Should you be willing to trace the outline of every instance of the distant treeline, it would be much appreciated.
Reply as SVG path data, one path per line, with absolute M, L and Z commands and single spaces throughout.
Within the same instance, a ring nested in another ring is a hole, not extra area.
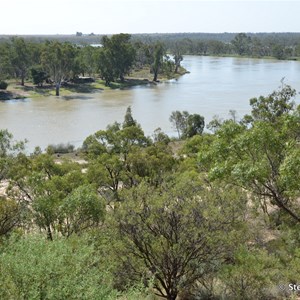
M 271 56 L 280 59 L 286 59 L 300 56 L 300 33 L 294 33 L 288 32 L 286 33 L 198 33 L 165 33 L 143 34 L 132 34 L 132 42 L 138 41 L 148 44 L 152 44 L 156 42 L 161 42 L 166 46 L 167 51 L 171 51 L 180 44 L 183 54 L 212 55 L 243 55 L 257 57 Z M 78 31 L 76 35 L 32 35 L 20 36 L 27 40 L 33 42 L 43 42 L 47 40 L 54 40 L 62 42 L 68 42 L 81 45 L 92 44 L 99 44 L 104 35 L 96 35 L 92 33 L 85 35 Z M 0 43 L 11 38 L 11 35 L 0 36 Z
M 141 34 L 133 35 L 133 40 L 136 39 L 146 43 L 151 43 L 159 41 L 165 44 L 167 49 L 171 52 L 175 49 L 179 47 L 183 54 L 203 55 L 237 55 L 253 57 L 273 57 L 279 59 L 292 59 L 300 56 L 300 33 L 215 33 L 175 33 L 173 34 Z

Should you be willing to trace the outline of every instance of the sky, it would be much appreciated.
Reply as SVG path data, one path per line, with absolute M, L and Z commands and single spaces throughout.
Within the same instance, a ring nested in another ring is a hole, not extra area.
M 253 0 L 236 0 L 232 1 L 222 0 L 117 0 L 1 0 L 0 34 L 14 35 L 37 34 L 75 34 L 76 32 L 101 34 L 128 33 L 161 33 L 184 32 L 209 32 L 213 33 L 228 32 L 300 32 L 300 0 L 271 0 L 267 1 Z

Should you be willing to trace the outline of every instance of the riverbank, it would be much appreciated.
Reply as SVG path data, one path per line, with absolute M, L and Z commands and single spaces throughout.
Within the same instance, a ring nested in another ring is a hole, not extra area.
M 157 84 L 160 82 L 164 82 L 173 79 L 177 79 L 181 76 L 189 72 L 184 68 L 180 67 L 177 73 L 159 74 L 158 81 L 154 82 L 152 73 L 150 73 L 149 68 L 145 68 L 132 71 L 129 77 L 128 75 L 123 82 L 119 81 L 111 82 L 109 86 L 105 86 L 105 81 L 97 77 L 94 82 L 78 83 L 69 82 L 63 83 L 60 89 L 60 96 L 71 96 L 78 93 L 94 93 L 109 90 L 125 89 L 130 87 L 151 84 Z M 8 80 L 8 89 L 4 91 L 0 91 L 0 101 L 19 99 L 44 97 L 51 96 L 55 96 L 55 86 L 50 84 L 45 84 L 42 86 L 36 86 L 30 81 L 26 81 L 24 86 L 20 85 L 20 83 L 13 80 Z
M 3 101 L 13 99 L 23 99 L 28 97 L 28 94 L 26 93 L 19 93 L 19 91 L 15 91 L 17 90 L 13 88 L 8 90 L 2 91 L 0 91 L 0 101 Z
M 226 58 L 230 57 L 230 58 L 249 59 L 265 59 L 283 61 L 300 61 L 300 57 L 294 56 L 292 57 L 288 57 L 280 59 L 276 57 L 272 56 L 254 56 L 256 55 L 251 56 L 247 55 L 229 54 L 224 54 L 220 53 L 222 54 L 183 54 L 186 55 L 198 56 L 209 57 L 217 57 Z

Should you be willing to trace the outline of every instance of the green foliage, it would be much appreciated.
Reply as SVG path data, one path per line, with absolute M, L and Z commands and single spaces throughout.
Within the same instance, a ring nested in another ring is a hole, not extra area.
M 9 54 L 12 67 L 14 69 L 16 76 L 21 78 L 21 84 L 24 85 L 24 81 L 28 71 L 31 65 L 30 48 L 29 43 L 24 40 L 23 38 L 19 37 L 15 37 L 11 39 L 10 50 L 11 50 Z
M 113 81 L 118 78 L 123 82 L 125 78 L 123 77 L 128 74 L 134 62 L 135 58 L 135 50 L 131 44 L 130 41 L 131 36 L 128 34 L 116 34 L 110 38 L 105 35 L 102 39 L 102 43 L 103 47 L 100 52 L 99 61 L 99 67 L 101 76 L 105 79 L 107 85 L 109 85 L 111 81 Z
M 11 54 L 10 43 L 8 42 L 4 42 L 6 43 L 0 43 L 0 80 L 6 79 L 13 75 L 13 67 L 11 63 Z
M 94 187 L 85 185 L 88 181 L 82 172 L 79 164 L 65 161 L 57 165 L 52 156 L 47 154 L 40 154 L 31 158 L 19 157 L 10 171 L 11 183 L 10 195 L 16 199 L 25 203 L 30 204 L 31 218 L 38 227 L 47 233 L 47 237 L 51 240 L 53 239 L 53 233 L 60 233 L 69 237 L 72 233 L 79 233 L 93 227 L 97 227 L 98 223 L 103 219 L 103 204 L 97 197 Z M 13 189 L 16 185 L 19 189 Z
M 119 231 L 117 238 L 123 245 L 118 250 L 119 259 L 126 265 L 129 273 L 139 278 L 143 277 L 147 280 L 153 279 L 152 284 L 158 294 L 168 299 L 176 299 L 179 292 L 189 289 L 206 274 L 215 272 L 219 264 L 228 255 L 238 233 L 237 229 L 242 219 L 242 212 L 245 202 L 242 195 L 238 195 L 231 190 L 225 196 L 219 193 L 218 189 L 214 189 L 208 192 L 205 188 L 191 182 L 184 185 L 172 186 L 160 186 L 157 191 L 142 184 L 136 189 L 121 194 L 124 199 L 122 203 L 114 212 L 112 216 Z M 229 199 L 234 200 L 230 205 Z M 226 231 L 226 239 L 223 238 Z
M 115 123 L 87 138 L 82 146 L 86 161 L 81 165 L 73 161 L 55 159 L 52 153 L 66 149 L 60 145 L 43 154 L 39 147 L 29 157 L 22 153 L 25 143 L 17 143 L 7 130 L 0 131 L 0 179 L 10 180 L 6 198 L 0 197 L 0 233 L 1 237 L 0 260 L 0 299 L 145 299 L 154 293 L 167 299 L 282 299 L 296 294 L 278 291 L 276 284 L 297 283 L 299 278 L 300 252 L 299 220 L 300 162 L 299 140 L 300 136 L 300 106 L 296 107 L 294 102 L 295 92 L 290 86 L 284 86 L 268 96 L 251 99 L 252 114 L 238 122 L 234 111 L 230 112 L 231 118 L 227 120 L 214 119 L 209 125 L 214 134 L 203 133 L 204 118 L 197 114 L 173 111 L 170 119 L 183 141 L 170 142 L 169 137 L 158 128 L 154 133 L 153 139 L 148 138 L 132 115 L 131 107 L 127 108 L 123 123 Z
M 190 115 L 187 111 L 179 112 L 181 111 L 173 111 L 169 119 L 175 129 L 177 130 L 179 139 L 181 138 L 186 139 L 184 138 L 189 138 L 193 136 L 198 134 L 201 135 L 203 131 L 205 125 L 204 118 L 198 114 L 194 114 Z
M 7 199 L 0 197 L 0 237 L 1 237 L 10 233 L 20 222 L 21 212 L 20 208 L 22 208 L 15 201 Z
M 173 73 L 175 73 L 174 70 L 176 68 L 174 63 L 167 54 L 166 56 L 165 54 L 161 68 L 160 73 L 161 73 L 168 78 L 172 78 Z
M 123 124 L 123 128 L 129 127 L 132 126 L 136 126 L 137 124 L 136 120 L 134 120 L 132 114 L 131 107 L 129 106 L 126 111 Z
M 12 239 L 7 246 L 2 249 L 0 256 L 0 276 L 1 280 L 0 293 L 0 299 L 109 299 L 117 299 L 119 294 L 106 284 L 105 272 L 99 273 L 99 257 L 96 256 L 92 245 L 89 245 L 85 239 L 57 240 L 52 242 L 46 241 L 38 235 L 34 236 L 27 236 L 16 240 Z
M 98 68 L 99 53 L 99 49 L 96 48 L 89 45 L 79 48 L 79 52 L 76 58 L 78 62 L 80 71 L 83 76 L 87 73 L 87 74 L 91 76 L 95 76 L 96 73 Z
M 135 147 L 145 147 L 151 144 L 150 139 L 145 136 L 143 131 L 138 123 L 133 119 L 130 106 L 128 107 L 124 119 L 123 126 L 116 122 L 113 124 L 107 126 L 107 130 L 101 130 L 90 136 L 84 141 L 83 145 L 83 149 L 91 156 L 96 156 L 103 153 L 108 153 L 119 154 L 124 155 L 123 159 L 125 159 L 131 148 Z
M 183 59 L 183 51 L 182 47 L 179 43 L 175 43 L 174 49 L 173 49 L 172 53 L 174 58 L 175 68 L 174 73 L 177 73 L 178 71 L 179 66 L 180 68 L 180 64 Z
M 281 116 L 289 113 L 295 109 L 295 104 L 293 100 L 296 95 L 296 91 L 288 85 L 284 85 L 277 91 L 275 91 L 266 97 L 262 96 L 258 98 L 254 98 L 250 99 L 250 104 L 252 108 L 251 116 L 245 116 L 244 120 L 247 122 L 254 120 L 268 121 L 274 123 Z
M 272 52 L 274 57 L 280 60 L 286 59 L 287 57 L 287 55 L 286 50 L 284 46 L 279 44 L 277 44 L 272 47 Z
M 66 80 L 66 79 L 71 77 L 71 73 L 74 66 L 74 60 L 76 53 L 75 47 L 73 45 L 66 43 L 63 44 L 58 42 L 48 42 L 44 45 L 41 56 L 42 65 L 49 75 L 51 79 L 55 83 L 56 87 L 56 96 L 59 96 L 59 91 L 62 81 Z
M 201 135 L 205 126 L 204 117 L 199 115 L 200 114 L 191 114 L 193 115 L 189 115 L 187 119 L 187 125 L 185 131 L 183 132 L 183 136 L 188 138 L 197 135 Z
M 43 86 L 44 80 L 45 82 L 48 78 L 48 77 L 47 73 L 43 70 L 42 66 L 38 65 L 39 66 L 32 67 L 30 71 L 31 71 L 31 76 L 34 84 L 39 86 Z
M 66 198 L 62 201 L 60 209 L 61 211 L 60 216 L 61 220 L 60 225 L 61 228 L 60 231 L 63 235 L 68 236 L 74 233 L 78 234 L 88 229 L 99 226 L 97 225 L 104 220 L 104 216 L 105 208 L 104 204 L 98 196 L 95 190 L 91 186 L 87 185 L 85 186 L 81 186 L 72 191 Z
M 108 86 L 109 86 L 111 82 L 115 80 L 115 74 L 113 66 L 112 57 L 112 56 L 108 49 L 102 48 L 99 54 L 99 65 L 100 77 L 105 80 L 105 85 Z
M 179 139 L 181 138 L 184 131 L 186 127 L 187 119 L 189 115 L 190 114 L 186 111 L 183 111 L 182 113 L 179 111 L 173 111 L 170 116 L 169 120 L 172 124 L 173 126 L 176 130 L 178 134 Z
M 235 37 L 231 42 L 234 47 L 236 51 L 239 55 L 244 55 L 249 53 L 251 41 L 251 37 L 248 36 L 244 33 L 240 33 L 235 36 Z
M 24 150 L 24 146 L 26 141 L 22 142 L 23 141 L 19 142 L 13 140 L 13 135 L 6 130 L 0 130 L 0 180 L 2 180 L 6 178 L 9 171 L 10 166 L 13 164 L 14 158 L 16 155 Z
M 207 124 L 207 129 L 208 129 L 214 133 L 220 128 L 223 122 L 223 121 L 218 115 L 214 115 L 212 120 Z
M 4 81 L 0 81 L 0 90 L 6 90 L 8 86 L 8 83 Z
M 298 166 L 298 160 L 294 158 L 298 152 L 297 142 L 299 135 L 299 117 L 296 111 L 293 113 L 294 104 L 290 101 L 291 97 L 295 95 L 295 91 L 289 87 L 284 86 L 280 91 L 272 93 L 268 98 L 261 97 L 258 99 L 251 99 L 252 111 L 252 115 L 248 118 L 252 120 L 251 127 L 247 128 L 244 124 L 236 122 L 232 120 L 225 121 L 216 133 L 216 138 L 210 147 L 202 149 L 199 156 L 201 165 L 204 170 L 208 171 L 209 176 L 212 180 L 221 179 L 238 185 L 254 193 L 260 199 L 262 207 L 266 210 L 269 205 L 274 205 L 298 222 L 300 221 L 299 208 L 296 200 L 299 194 L 298 185 L 294 183 L 299 179 L 299 174 L 296 170 Z M 291 179 L 290 183 L 287 179 Z
M 159 42 L 155 43 L 152 50 L 151 61 L 151 71 L 153 72 L 154 76 L 153 80 L 154 82 L 158 80 L 158 75 L 161 68 L 163 64 L 163 58 L 165 54 L 165 49 L 163 44 Z
M 272 288 L 277 288 L 278 284 L 282 284 L 278 279 L 278 277 L 281 273 L 281 267 L 277 258 L 273 255 L 268 254 L 264 249 L 257 249 L 249 250 L 244 247 L 240 247 L 235 251 L 232 263 L 223 267 L 221 273 L 221 279 L 226 286 L 229 293 L 229 297 L 233 299 L 247 300 L 248 299 L 270 299 L 272 294 Z M 277 295 L 280 291 L 279 289 L 276 291 Z
M 170 141 L 170 139 L 167 134 L 164 133 L 161 129 L 162 128 L 158 128 L 156 129 L 155 130 L 153 136 L 153 141 L 156 143 L 162 143 L 167 145 Z

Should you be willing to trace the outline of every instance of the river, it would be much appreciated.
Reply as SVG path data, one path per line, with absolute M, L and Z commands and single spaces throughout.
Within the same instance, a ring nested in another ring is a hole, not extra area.
M 49 144 L 65 143 L 69 142 L 79 147 L 85 138 L 99 129 L 105 129 L 107 125 L 115 121 L 122 122 L 127 107 L 131 105 L 134 118 L 139 122 L 147 135 L 151 135 L 156 128 L 161 127 L 163 131 L 171 135 L 175 135 L 168 118 L 173 110 L 186 110 L 191 113 L 197 113 L 203 115 L 207 124 L 215 114 L 223 118 L 228 118 L 229 110 L 236 110 L 237 116 L 241 117 L 250 111 L 249 100 L 250 98 L 268 94 L 281 85 L 281 78 L 285 78 L 284 82 L 300 91 L 300 62 L 292 61 L 280 61 L 267 59 L 230 58 L 191 56 L 185 56 L 182 65 L 191 72 L 177 79 L 155 85 L 139 86 L 123 90 L 111 90 L 88 94 L 77 94 L 73 96 L 59 97 L 49 97 L 19 100 L 12 100 L 0 102 L 0 128 L 9 130 L 17 140 L 28 139 L 27 150 L 32 151 L 37 144 L 43 149 Z M 299 98 L 295 100 L 299 103 Z

